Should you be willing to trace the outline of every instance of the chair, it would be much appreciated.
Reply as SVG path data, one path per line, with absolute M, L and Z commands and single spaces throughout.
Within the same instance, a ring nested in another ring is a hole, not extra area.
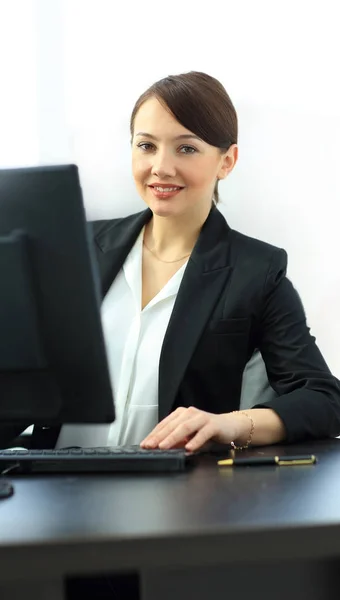
M 272 388 L 269 383 L 264 362 L 261 353 L 256 349 L 246 366 L 243 374 L 240 405 L 240 410 L 248 409 L 259 403 L 267 402 L 278 395 L 276 393 Z

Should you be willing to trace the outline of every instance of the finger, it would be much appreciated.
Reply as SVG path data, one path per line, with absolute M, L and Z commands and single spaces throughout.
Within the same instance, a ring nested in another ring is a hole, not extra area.
M 183 407 L 180 407 L 174 411 L 168 415 L 168 416 L 161 420 L 147 437 L 148 437 L 157 433 L 165 426 L 169 423 L 178 418 L 178 416 L 184 413 L 187 409 Z
M 192 419 L 192 418 L 197 416 L 197 411 L 194 412 L 189 409 L 185 409 L 182 413 L 178 414 L 178 417 L 170 422 L 166 425 L 149 439 L 145 443 L 145 447 L 155 447 L 159 446 L 161 442 L 165 441 L 166 438 L 181 425 Z M 182 438 L 179 441 L 180 446 L 184 446 L 184 438 Z M 190 435 L 186 440 L 188 442 L 191 436 Z M 206 414 L 202 412 L 204 411 L 199 411 L 202 414 Z
M 159 442 L 159 448 L 164 449 L 172 448 L 177 446 L 180 444 L 185 445 L 185 439 L 191 437 L 204 426 L 209 418 L 207 414 L 202 411 L 201 413 L 177 425 L 177 427 L 166 436 L 163 440 Z
M 185 449 L 191 452 L 197 451 L 199 449 L 216 435 L 216 428 L 213 423 L 209 421 L 193 436 L 189 442 L 185 444 Z
M 187 409 L 181 407 L 169 415 L 159 423 L 141 443 L 140 445 L 146 447 L 156 447 L 161 440 L 173 430 L 184 417 L 184 415 Z

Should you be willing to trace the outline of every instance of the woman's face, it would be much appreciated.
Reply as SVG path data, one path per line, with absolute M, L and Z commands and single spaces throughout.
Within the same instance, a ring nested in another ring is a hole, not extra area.
M 146 101 L 139 109 L 135 118 L 132 145 L 132 170 L 137 190 L 141 197 L 154 213 L 160 216 L 177 216 L 190 213 L 197 209 L 210 211 L 214 187 L 217 179 L 223 179 L 232 170 L 237 158 L 237 149 L 236 145 L 231 146 L 227 152 L 222 155 L 219 149 L 203 141 L 180 124 L 169 111 L 165 109 L 159 101 L 153 97 Z

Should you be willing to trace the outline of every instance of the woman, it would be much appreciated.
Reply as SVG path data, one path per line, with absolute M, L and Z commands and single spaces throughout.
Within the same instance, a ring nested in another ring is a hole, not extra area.
M 238 448 L 338 435 L 340 431 L 340 383 L 332 376 L 309 331 L 299 296 L 286 276 L 287 258 L 285 251 L 243 235 L 231 229 L 215 206 L 218 201 L 218 181 L 228 176 L 237 162 L 237 115 L 228 94 L 217 80 L 203 73 L 193 72 L 163 79 L 152 86 L 137 101 L 131 117 L 132 168 L 137 190 L 148 207 L 147 211 L 126 218 L 94 223 L 95 238 L 104 296 L 102 316 L 118 416 L 105 438 L 107 444 L 141 443 L 144 448 L 184 446 L 193 452 L 212 439 Z M 243 369 L 257 348 L 262 353 L 270 384 L 278 396 L 247 411 L 239 410 Z M 83 439 L 61 437 L 59 444 L 99 445 L 104 439 L 90 438 L 82 425 Z

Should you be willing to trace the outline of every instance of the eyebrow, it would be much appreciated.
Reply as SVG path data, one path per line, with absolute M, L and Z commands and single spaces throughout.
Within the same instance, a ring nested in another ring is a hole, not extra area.
M 182 134 L 172 139 L 176 140 L 193 139 L 195 139 L 201 141 L 202 141 L 202 139 L 195 135 L 191 134 Z M 146 132 L 139 132 L 135 135 L 145 137 L 158 141 L 158 138 L 155 136 Z

